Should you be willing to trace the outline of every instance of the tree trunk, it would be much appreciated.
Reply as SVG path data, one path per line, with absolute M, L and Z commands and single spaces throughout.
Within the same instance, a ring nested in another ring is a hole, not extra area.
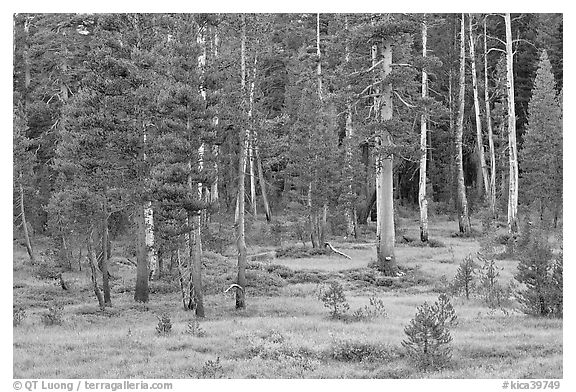
M 513 233 L 518 231 L 518 220 L 517 216 L 518 200 L 518 167 L 517 154 L 516 131 L 516 124 L 514 94 L 513 60 L 511 24 L 510 13 L 505 13 L 506 37 L 506 53 L 508 106 L 508 134 L 509 166 L 509 187 L 508 210 L 508 232 Z
M 146 228 L 144 214 L 144 206 L 140 205 L 136 207 L 136 212 L 135 216 L 137 227 L 137 241 L 136 246 L 137 256 L 136 285 L 134 297 L 134 300 L 138 302 L 148 302 L 149 298 L 148 275 L 148 261 L 146 245 Z
M 397 267 L 394 252 L 395 235 L 394 226 L 393 189 L 393 156 L 391 152 L 386 150 L 392 147 L 392 142 L 390 134 L 383 129 L 380 135 L 380 143 L 384 150 L 378 152 L 378 159 L 380 168 L 377 169 L 377 187 L 380 190 L 379 201 L 380 210 L 377 212 L 379 229 L 377 244 L 377 257 L 379 268 L 386 276 L 395 276 L 397 273 Z M 392 85 L 388 83 L 383 86 L 381 103 L 380 120 L 384 122 L 392 119 L 393 115 L 393 108 Z M 384 41 L 382 51 L 383 64 L 382 73 L 382 77 L 385 81 L 390 74 L 392 69 L 392 44 L 388 41 Z
M 91 273 L 91 279 L 94 292 L 96 297 L 98 301 L 100 310 L 105 310 L 105 301 L 97 282 L 97 269 L 96 267 L 97 263 L 97 259 L 95 251 L 93 236 L 93 230 L 91 230 L 88 239 L 87 250 Z
M 32 265 L 36 264 L 36 261 L 28 229 L 27 221 L 25 212 L 24 201 L 24 193 L 22 183 L 21 184 L 22 178 L 22 174 L 20 173 L 19 191 L 20 193 L 20 207 L 21 221 L 23 229 L 25 240 L 25 245 Z
M 460 57 L 459 95 L 459 106 L 455 138 L 456 156 L 457 185 L 458 213 L 459 231 L 467 236 L 471 231 L 464 178 L 462 145 L 464 121 L 465 87 L 465 17 L 462 13 L 461 20 Z
M 152 206 L 150 201 L 146 201 L 144 208 L 144 213 L 146 232 L 146 239 L 147 255 L 149 266 L 149 280 L 156 279 L 159 277 L 158 258 L 157 249 L 155 243 L 154 228 L 154 214 Z
M 494 218 L 497 216 L 496 209 L 496 157 L 492 124 L 490 105 L 488 75 L 488 56 L 487 41 L 486 16 L 484 22 L 484 72 L 485 86 L 484 90 L 485 94 L 486 119 L 488 135 L 490 162 L 490 186 L 488 194 L 489 198 L 489 206 L 491 213 Z
M 347 96 L 346 105 L 345 134 L 345 140 L 344 144 L 346 157 L 346 166 L 348 171 L 346 181 L 347 181 L 345 214 L 346 224 L 346 237 L 352 237 L 357 238 L 357 231 L 356 210 L 354 204 L 355 195 L 353 189 L 354 178 L 353 161 L 353 135 L 354 133 L 352 119 L 352 107 L 351 98 Z M 348 40 L 346 40 L 345 47 L 345 61 L 348 65 L 350 61 L 350 49 Z M 349 32 L 348 18 L 349 17 L 345 16 L 345 30 Z M 347 87 L 348 94 L 350 94 L 351 88 L 350 83 Z
M 202 256 L 201 233 L 201 215 L 199 211 L 196 215 L 192 216 L 189 215 L 189 221 L 192 222 L 192 229 L 190 233 L 190 246 L 189 263 L 191 282 L 191 293 L 190 298 L 193 304 L 193 308 L 195 309 L 195 315 L 202 318 L 205 317 L 203 302 L 202 271 Z
M 257 139 L 254 147 L 254 151 L 257 164 L 258 174 L 258 181 L 260 185 L 260 188 L 262 196 L 264 209 L 267 221 L 270 222 L 271 220 L 271 212 L 268 200 L 265 179 L 263 171 L 262 164 L 258 148 Z M 254 136 L 256 137 L 256 132 L 254 132 Z
M 257 210 L 256 187 L 255 164 L 254 148 L 253 145 L 253 138 L 251 137 L 249 141 L 248 155 L 249 163 L 250 190 L 251 202 L 251 206 L 252 214 L 255 220 L 257 219 Z
M 246 140 L 247 132 L 240 128 L 239 135 L 240 145 L 238 173 L 238 191 L 237 202 L 238 212 L 236 226 L 238 259 L 237 284 L 235 299 L 235 305 L 236 309 L 245 309 L 246 305 L 245 293 L 246 279 L 245 273 L 247 261 L 247 252 L 245 238 L 245 226 L 244 222 L 245 206 L 244 196 L 245 190 Z M 241 14 L 241 73 L 242 91 L 243 99 L 246 99 L 246 90 L 245 86 L 246 82 L 246 18 L 245 14 Z
M 419 185 L 419 192 L 420 222 L 420 238 L 422 242 L 428 242 L 428 214 L 426 193 L 427 175 L 427 119 L 425 114 L 421 114 L 421 121 L 420 146 L 420 162 Z M 426 19 L 425 15 L 422 24 L 422 54 L 425 59 L 427 56 L 427 24 Z M 424 101 L 427 97 L 427 73 L 424 69 L 422 72 L 422 97 Z
M 487 167 L 484 155 L 484 149 L 482 133 L 482 129 L 480 108 L 476 68 L 475 47 L 472 26 L 472 14 L 469 14 L 469 39 L 470 45 L 469 45 L 473 90 L 476 126 L 477 150 L 479 167 L 481 171 L 482 182 L 477 185 L 479 189 L 483 187 L 483 191 L 480 189 L 479 196 L 487 196 L 489 193 L 490 187 Z
M 219 179 L 220 175 L 218 162 L 220 151 L 219 145 L 215 144 L 212 148 L 214 175 L 214 180 L 211 185 L 210 190 L 210 202 L 216 205 L 219 201 Z M 213 38 L 213 55 L 216 60 L 218 57 L 218 53 L 219 41 L 218 28 L 216 25 Z M 214 127 L 217 128 L 219 123 L 219 119 L 218 115 L 214 115 L 212 122 Z
M 109 255 L 110 253 L 108 249 L 109 243 L 108 220 L 108 210 L 107 193 L 105 189 L 104 195 L 103 208 L 102 231 L 102 249 L 103 253 L 102 262 L 102 279 L 104 299 L 105 306 L 112 306 L 111 299 L 109 280 Z

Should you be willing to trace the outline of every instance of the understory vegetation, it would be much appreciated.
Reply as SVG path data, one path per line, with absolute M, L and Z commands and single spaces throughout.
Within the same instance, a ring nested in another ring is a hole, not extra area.
M 233 280 L 234 260 L 212 252 L 204 252 L 206 300 L 210 310 L 202 320 L 178 306 L 179 292 L 173 276 L 166 275 L 150 285 L 156 300 L 146 304 L 133 303 L 133 267 L 117 262 L 112 267 L 112 291 L 117 299 L 114 306 L 101 311 L 91 298 L 90 279 L 85 270 L 62 273 L 70 289 L 64 291 L 53 274 L 38 274 L 39 266 L 29 266 L 23 248 L 15 246 L 14 289 L 14 378 L 40 377 L 251 378 L 411 378 L 434 377 L 457 378 L 562 378 L 562 322 L 552 305 L 544 317 L 534 317 L 521 298 L 530 298 L 531 286 L 515 279 L 522 269 L 522 256 L 481 263 L 477 256 L 482 241 L 464 241 L 451 237 L 450 221 L 437 221 L 433 233 L 448 246 L 440 248 L 414 248 L 408 244 L 398 246 L 398 253 L 403 259 L 403 276 L 392 279 L 379 275 L 378 270 L 369 266 L 373 257 L 369 239 L 352 243 L 334 241 L 338 248 L 353 256 L 351 261 L 333 254 L 309 257 L 304 267 L 302 258 L 274 258 L 250 261 L 247 294 L 251 299 L 251 307 L 235 311 L 233 295 L 223 292 Z M 468 300 L 462 291 L 453 291 L 461 261 L 476 259 Z M 495 286 L 502 290 L 512 281 L 516 282 L 498 304 L 491 293 Z M 506 249 L 495 241 L 494 253 L 483 257 L 490 260 Z M 262 254 L 266 247 L 252 245 L 249 254 Z M 417 232 L 417 226 L 406 223 L 407 234 Z M 549 278 L 554 281 L 552 272 L 559 261 L 554 255 Z M 552 248 L 557 249 L 557 242 L 551 241 Z

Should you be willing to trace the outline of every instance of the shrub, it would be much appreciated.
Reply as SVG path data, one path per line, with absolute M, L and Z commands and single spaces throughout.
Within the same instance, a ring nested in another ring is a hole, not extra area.
M 480 290 L 486 304 L 491 308 L 500 307 L 508 296 L 508 291 L 503 288 L 498 281 L 499 272 L 503 268 L 498 268 L 495 263 L 495 260 L 491 259 L 486 259 L 480 255 L 478 257 L 480 261 L 483 261 L 483 265 L 479 272 Z
M 22 324 L 23 320 L 25 319 L 27 315 L 25 309 L 24 309 L 20 307 L 13 307 L 13 326 L 16 327 Z
M 200 325 L 199 321 L 195 318 L 194 318 L 187 323 L 187 327 L 185 332 L 190 335 L 197 337 L 202 337 L 206 336 L 206 332 Z
M 468 255 L 460 264 L 451 285 L 451 289 L 452 293 L 457 294 L 464 294 L 468 300 L 470 295 L 475 285 L 474 279 L 474 275 L 477 268 L 478 267 L 474 261 L 471 255 Z
M 157 316 L 158 322 L 156 329 L 157 334 L 163 336 L 170 334 L 172 329 L 172 325 L 171 320 L 169 315 L 165 314 L 161 315 L 163 316 Z
M 370 320 L 381 317 L 386 317 L 387 313 L 384 306 L 384 302 L 380 299 L 373 297 L 369 298 L 369 305 L 366 305 L 362 308 L 357 309 L 352 313 L 351 318 L 354 321 L 361 321 Z
M 63 306 L 55 305 L 49 307 L 47 312 L 41 315 L 42 322 L 46 326 L 57 325 L 61 325 L 63 322 Z
M 345 296 L 342 285 L 336 281 L 332 281 L 320 289 L 319 298 L 323 303 L 326 308 L 330 309 L 330 313 L 331 317 L 335 319 L 342 318 L 349 309 L 350 308 Z
M 451 348 L 449 345 L 452 339 L 448 328 L 456 323 L 456 315 L 447 295 L 441 294 L 437 302 L 431 306 L 426 302 L 418 307 L 415 316 L 405 328 L 405 333 L 409 338 L 401 343 L 408 355 L 415 363 L 417 367 L 424 369 L 432 368 L 437 369 L 444 367 L 449 361 L 451 357 Z
M 201 373 L 201 378 L 213 379 L 222 378 L 224 372 L 218 356 L 215 361 L 209 360 L 205 362 L 202 368 Z
M 373 361 L 383 359 L 391 359 L 394 355 L 390 353 L 389 349 L 382 345 L 369 342 L 357 341 L 346 339 L 334 339 L 330 352 L 330 357 L 335 360 L 346 362 L 354 362 Z

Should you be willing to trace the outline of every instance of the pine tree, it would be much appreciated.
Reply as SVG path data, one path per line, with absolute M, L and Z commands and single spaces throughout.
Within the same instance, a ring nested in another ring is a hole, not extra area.
M 521 154 L 521 165 L 522 171 L 521 182 L 522 198 L 524 203 L 529 204 L 536 202 L 539 209 L 540 219 L 543 219 L 545 210 L 551 211 L 554 215 L 555 223 L 562 207 L 563 158 L 562 149 L 562 109 L 556 95 L 551 65 L 546 52 L 542 51 L 539 67 L 536 75 L 532 97 L 529 103 L 529 110 L 528 125 Z

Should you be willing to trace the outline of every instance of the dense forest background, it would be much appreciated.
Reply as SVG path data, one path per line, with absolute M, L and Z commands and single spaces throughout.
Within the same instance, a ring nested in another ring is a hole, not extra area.
M 94 276 L 99 269 L 102 279 L 102 307 L 110 303 L 107 263 L 119 243 L 124 257 L 137 259 L 138 277 L 135 300 L 148 301 L 147 280 L 158 278 L 177 262 L 181 280 L 190 279 L 192 288 L 199 288 L 202 249 L 219 250 L 235 241 L 241 258 L 247 244 L 265 238 L 279 243 L 296 240 L 320 249 L 330 236 L 359 237 L 378 216 L 377 176 L 390 163 L 392 219 L 404 210 L 421 210 L 422 241 L 427 241 L 428 214 L 454 217 L 454 230 L 467 234 L 458 187 L 460 166 L 467 214 L 507 220 L 511 232 L 518 231 L 518 223 L 510 221 L 510 117 L 507 66 L 512 66 L 516 145 L 518 152 L 518 218 L 537 219 L 551 227 L 562 223 L 562 145 L 563 23 L 561 14 L 510 14 L 511 40 L 507 40 L 505 17 L 492 14 L 20 14 L 14 16 L 13 88 L 14 142 L 13 171 L 14 237 L 27 247 L 32 263 L 36 262 L 35 240 L 49 241 L 49 255 L 61 268 L 74 269 L 83 255 L 88 255 Z M 202 303 L 201 289 L 192 290 L 184 298 L 198 313 Z M 513 65 L 506 58 L 507 42 L 513 50 Z M 459 156 L 458 127 L 462 129 Z M 236 304 L 242 308 L 241 289 Z M 237 284 L 245 286 L 239 271 Z

